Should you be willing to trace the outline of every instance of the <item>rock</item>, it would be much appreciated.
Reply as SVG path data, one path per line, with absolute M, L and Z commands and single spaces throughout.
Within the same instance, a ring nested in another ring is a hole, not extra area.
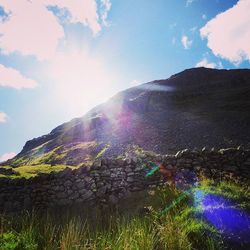
M 4 207 L 3 211 L 9 212 L 7 211 L 12 211 L 13 204 L 9 201 L 7 201 L 4 203 Z
M 19 175 L 19 173 L 15 171 L 11 168 L 1 168 L 0 166 L 0 174 L 5 175 Z
M 85 183 L 84 182 L 80 182 L 76 184 L 77 188 L 80 189 L 84 189 L 85 187 Z
M 69 175 L 70 175 L 72 170 L 70 168 L 66 167 L 65 169 L 61 171 L 57 174 L 57 178 L 60 178 L 65 177 Z
M 80 196 L 80 194 L 76 192 L 75 192 L 68 196 L 69 199 L 73 200 L 77 200 Z
M 125 172 L 128 173 L 132 172 L 132 168 L 127 168 L 129 167 L 125 168 Z
M 131 176 L 127 178 L 127 182 L 129 182 L 130 183 L 135 181 L 133 177 L 132 178 Z
M 131 158 L 127 158 L 125 159 L 126 163 L 126 164 L 130 165 L 132 163 L 132 159 Z
M 232 172 L 235 172 L 239 169 L 235 166 L 226 166 L 224 169 L 224 170 Z
M 96 160 L 93 164 L 94 169 L 99 169 L 102 165 L 102 161 L 100 160 Z
M 90 200 L 88 199 L 93 198 L 94 195 L 92 191 L 89 190 L 87 191 L 83 194 L 81 196 L 82 199 L 85 200 Z
M 62 193 L 57 193 L 57 198 L 59 199 L 63 199 L 67 197 L 66 193 L 64 192 L 60 192 Z
M 117 165 L 120 167 L 124 166 L 125 161 L 122 159 L 118 159 L 117 161 Z
M 30 198 L 29 197 L 25 197 L 23 203 L 24 209 L 28 209 L 29 210 L 32 206 L 32 202 Z
M 107 190 L 107 186 L 104 186 L 102 187 L 98 189 L 97 188 L 96 195 L 99 197 L 103 196 L 106 192 Z
M 138 163 L 138 158 L 136 157 L 132 157 L 132 163 L 134 164 Z
M 72 182 L 69 180 L 67 180 L 64 184 L 65 187 L 69 187 L 72 186 Z
M 69 199 L 62 199 L 58 201 L 57 200 L 56 205 L 60 205 L 65 206 L 72 204 L 72 201 Z
M 117 204 L 119 200 L 118 199 L 115 195 L 110 195 L 109 198 L 109 202 L 112 204 Z

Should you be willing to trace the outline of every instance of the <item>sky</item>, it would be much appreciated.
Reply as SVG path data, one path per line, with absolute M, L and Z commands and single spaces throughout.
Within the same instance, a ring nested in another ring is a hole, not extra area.
M 108 0 L 0 0 L 0 161 L 4 161 L 20 152 L 26 141 L 50 132 L 54 128 L 62 123 L 83 115 L 90 109 L 97 105 L 106 101 L 117 92 L 136 85 L 158 79 L 166 79 L 172 75 L 188 68 L 197 67 L 203 67 L 223 69 L 250 68 L 250 0 Z

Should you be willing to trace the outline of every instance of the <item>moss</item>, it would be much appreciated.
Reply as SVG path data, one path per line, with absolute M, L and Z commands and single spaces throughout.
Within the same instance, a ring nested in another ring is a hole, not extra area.
M 58 146 L 49 152 L 37 157 L 33 157 L 29 162 L 30 165 L 47 164 L 52 164 L 61 160 L 65 157 L 65 154 L 59 153 L 61 149 L 61 146 Z
M 97 155 L 96 157 L 97 159 L 102 157 L 106 151 L 107 151 L 110 146 L 108 143 Z
M 9 165 L 2 165 L 4 166 L 0 166 L 0 168 L 9 169 L 13 168 Z
M 29 160 L 27 157 L 17 157 L 19 158 L 14 158 L 14 160 L 12 160 L 10 165 L 12 166 L 10 167 L 18 167 L 18 166 L 27 164 Z
M 0 175 L 0 177 L 11 178 L 9 179 L 24 178 L 29 178 L 34 177 L 41 173 L 45 173 L 47 174 L 53 172 L 59 172 L 66 168 L 67 167 L 74 169 L 78 167 L 66 165 L 55 165 L 53 166 L 49 164 L 40 164 L 38 165 L 26 165 L 15 168 L 15 170 L 17 173 L 17 175 Z
M 81 149 L 85 149 L 94 148 L 98 146 L 99 144 L 95 141 L 91 141 L 87 142 L 83 142 L 76 145 L 71 148 L 70 149 L 70 150 Z
M 11 167 L 18 167 L 26 165 L 40 165 L 45 164 L 56 165 L 61 164 L 68 165 L 68 162 L 70 163 L 69 165 L 74 165 L 76 166 L 81 164 L 90 165 L 92 164 L 96 156 L 99 154 L 98 158 L 103 154 L 104 154 L 108 147 L 109 146 L 103 143 L 98 143 L 95 141 L 91 141 L 87 142 L 82 142 L 74 145 L 70 144 L 70 145 L 59 146 L 53 149 L 48 152 L 44 153 L 44 149 L 42 145 L 34 149 L 27 155 L 22 156 L 12 160 L 10 164 Z

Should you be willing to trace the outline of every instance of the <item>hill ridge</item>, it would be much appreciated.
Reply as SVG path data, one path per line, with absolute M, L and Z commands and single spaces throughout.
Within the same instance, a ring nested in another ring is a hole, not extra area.
M 192 68 L 173 75 L 166 79 L 152 81 L 120 92 L 104 103 L 93 108 L 82 117 L 73 119 L 58 126 L 48 134 L 27 141 L 22 150 L 15 158 L 6 163 L 17 167 L 21 164 L 50 163 L 60 163 L 77 165 L 81 163 L 92 162 L 98 155 L 115 156 L 125 153 L 129 146 L 134 145 L 146 150 L 150 150 L 160 153 L 171 153 L 183 148 L 207 147 L 229 147 L 237 145 L 249 145 L 250 133 L 249 129 L 250 123 L 250 69 L 236 69 L 230 70 L 220 69 Z

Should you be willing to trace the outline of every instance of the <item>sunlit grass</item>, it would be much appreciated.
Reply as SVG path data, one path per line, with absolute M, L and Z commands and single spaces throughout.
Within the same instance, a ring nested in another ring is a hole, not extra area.
M 119 206 L 115 209 L 92 208 L 88 209 L 81 207 L 77 209 L 51 212 L 46 214 L 30 213 L 24 213 L 21 215 L 10 216 L 4 215 L 0 216 L 0 250 L 19 249 L 27 249 L 31 250 L 40 249 L 62 249 L 66 250 L 77 249 L 101 250 L 105 249 L 118 250 L 122 249 L 133 250 L 141 249 L 150 250 L 175 249 L 185 250 L 188 249 L 223 249 L 223 240 L 219 233 L 210 225 L 195 215 L 196 210 L 190 203 L 191 193 L 166 212 L 162 213 L 165 208 L 176 200 L 184 193 L 173 187 L 161 187 L 149 190 L 137 195 L 136 193 L 126 200 L 127 207 Z M 243 200 L 248 198 L 247 185 L 243 186 L 236 184 L 225 182 L 217 183 L 207 180 L 200 184 L 199 188 L 219 194 L 224 194 L 229 197 L 238 198 L 238 201 Z M 44 166 L 45 169 L 49 169 L 49 166 Z
M 211 245 L 216 246 L 217 242 L 210 242 L 210 238 L 203 235 L 204 224 L 187 219 L 185 224 L 169 215 L 159 221 L 155 218 L 148 216 L 141 217 L 137 216 L 130 218 L 116 216 L 115 218 L 110 217 L 108 225 L 98 225 L 94 227 L 88 223 L 76 216 L 61 224 L 54 226 L 52 222 L 54 218 L 40 218 L 29 215 L 25 215 L 17 222 L 11 222 L 18 225 L 10 225 L 9 228 L 2 228 L 2 233 L 0 237 L 0 246 L 2 250 L 13 249 L 92 249 L 128 249 L 143 249 L 147 250 L 160 249 L 192 249 L 198 242 L 202 240 L 203 249 L 214 249 L 206 247 L 207 241 Z
M 72 165 L 86 164 L 84 165 L 91 165 L 97 156 L 100 157 L 105 153 L 109 146 L 103 143 L 99 143 L 95 141 L 90 141 L 88 142 L 83 142 L 68 146 L 58 146 L 48 151 L 45 150 L 46 146 L 45 145 L 46 143 L 37 147 L 33 149 L 26 155 L 18 156 L 9 161 L 9 165 L 14 168 L 21 166 L 28 165 L 33 165 L 52 164 L 50 165 L 62 164 L 67 165 L 67 162 L 73 160 L 76 162 Z M 58 144 L 63 144 L 62 141 Z M 103 150 L 99 151 L 101 147 Z
M 103 157 L 103 156 L 110 146 L 108 143 L 96 156 L 96 159 Z
M 11 178 L 11 179 L 20 178 L 29 178 L 37 176 L 37 175 L 42 173 L 47 174 L 53 172 L 59 172 L 66 168 L 67 167 L 73 169 L 77 168 L 76 166 L 60 165 L 41 164 L 37 165 L 26 165 L 14 168 L 13 170 L 16 172 L 16 175 L 0 175 L 0 177 Z
M 58 172 L 66 168 L 71 166 L 59 165 L 52 166 L 48 164 L 43 164 L 41 165 L 35 165 L 29 166 L 27 165 L 16 168 L 15 169 L 20 175 L 27 178 L 35 176 L 39 173 L 51 173 L 52 171 L 57 172 Z M 75 167 L 70 167 L 73 168 Z
M 239 208 L 243 208 L 249 210 L 250 210 L 250 187 L 248 184 L 240 183 L 236 183 L 232 181 L 230 182 L 226 181 L 216 182 L 214 180 L 208 179 L 203 179 L 205 180 L 201 181 L 200 189 L 208 193 L 220 195 L 231 200 L 235 202 Z

